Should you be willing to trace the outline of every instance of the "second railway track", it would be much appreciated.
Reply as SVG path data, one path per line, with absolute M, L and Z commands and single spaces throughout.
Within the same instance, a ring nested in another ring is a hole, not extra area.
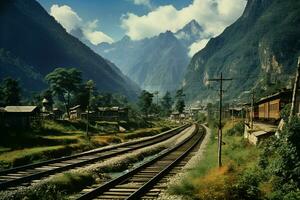
M 0 171 L 0 190 L 9 189 L 14 189 L 14 187 L 23 186 L 28 186 L 32 181 L 39 180 L 44 177 L 58 173 L 68 170 L 94 163 L 98 161 L 102 160 L 126 153 L 161 142 L 179 133 L 188 127 L 188 125 L 183 125 L 183 126 L 170 130 L 155 136 L 137 141 L 128 142 L 110 147 L 81 153 L 74 155 L 42 162 L 18 167 L 6 170 Z
M 204 129 L 200 128 L 200 130 L 196 124 L 191 135 L 178 144 L 149 161 L 114 179 L 97 187 L 93 186 L 89 189 L 83 190 L 81 196 L 77 197 L 77 200 L 99 199 L 103 200 L 108 199 L 129 199 L 133 200 L 138 199 L 153 199 L 157 198 L 160 192 L 165 186 L 162 186 L 168 176 L 172 175 L 178 172 L 188 161 L 201 144 L 202 139 L 205 135 Z

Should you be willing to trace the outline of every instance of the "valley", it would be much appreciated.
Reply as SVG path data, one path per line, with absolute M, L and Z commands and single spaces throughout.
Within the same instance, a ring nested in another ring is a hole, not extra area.
M 167 1 L 153 0 L 79 1 L 57 0 L 2 0 L 0 6 L 0 199 L 6 200 L 41 199 L 142 199 L 165 200 L 169 199 L 192 200 L 295 200 L 300 199 L 300 136 L 300 2 L 293 0 L 181 0 Z

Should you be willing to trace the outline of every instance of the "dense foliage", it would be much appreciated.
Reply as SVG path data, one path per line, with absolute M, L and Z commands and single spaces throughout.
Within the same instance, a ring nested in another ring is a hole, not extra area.
M 148 117 L 152 103 L 153 99 L 153 94 L 147 91 L 143 90 L 139 97 L 139 103 L 138 103 L 140 107 L 141 112 L 147 117 Z
M 286 125 L 284 129 L 280 134 L 279 138 L 275 138 L 270 139 L 267 143 L 263 145 L 263 150 L 260 159 L 259 165 L 261 170 L 262 170 L 267 174 L 267 178 L 263 181 L 269 181 L 272 187 L 272 191 L 269 195 L 270 199 L 300 199 L 300 134 L 300 119 L 295 117 L 294 117 L 289 124 Z
M 1 86 L 0 90 L 1 90 L 0 98 L 3 104 L 7 106 L 18 105 L 20 104 L 21 98 L 21 89 L 18 81 L 8 77 L 9 78 L 5 78 L 2 83 Z
M 183 89 L 178 89 L 180 90 L 177 90 L 175 98 L 176 98 L 176 103 L 175 105 L 176 109 L 179 113 L 183 113 L 185 106 L 184 98 L 185 94 L 183 93 Z
M 162 97 L 161 104 L 163 111 L 163 115 L 165 116 L 169 116 L 171 114 L 171 110 L 172 108 L 173 102 L 170 92 L 166 92 L 164 96 Z

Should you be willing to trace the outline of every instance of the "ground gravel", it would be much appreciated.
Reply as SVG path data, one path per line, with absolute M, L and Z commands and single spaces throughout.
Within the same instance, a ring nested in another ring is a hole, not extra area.
M 206 135 L 199 149 L 195 154 L 188 162 L 179 173 L 178 173 L 174 176 L 171 177 L 166 184 L 167 188 L 173 185 L 181 184 L 179 183 L 187 176 L 189 171 L 195 167 L 201 161 L 203 157 L 203 153 L 205 152 L 206 148 L 207 145 L 210 139 L 211 131 L 208 127 L 204 126 L 204 127 L 206 130 Z M 179 195 L 175 195 L 169 194 L 167 189 L 160 193 L 160 194 L 158 198 L 156 199 L 161 200 L 187 200 L 190 198 L 188 197 Z

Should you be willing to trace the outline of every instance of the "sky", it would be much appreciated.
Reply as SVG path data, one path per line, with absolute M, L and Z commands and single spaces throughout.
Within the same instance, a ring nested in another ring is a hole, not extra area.
M 69 32 L 79 29 L 81 30 L 85 38 L 95 45 L 104 42 L 112 43 L 119 40 L 127 34 L 133 40 L 139 40 L 157 35 L 168 30 L 175 32 L 194 19 L 204 28 L 204 35 L 211 37 L 219 35 L 226 27 L 234 22 L 242 13 L 246 4 L 246 0 L 37 0 L 47 11 L 51 15 Z M 206 44 L 209 38 L 198 38 L 200 39 L 191 45 L 190 49 L 196 49 L 203 48 Z

